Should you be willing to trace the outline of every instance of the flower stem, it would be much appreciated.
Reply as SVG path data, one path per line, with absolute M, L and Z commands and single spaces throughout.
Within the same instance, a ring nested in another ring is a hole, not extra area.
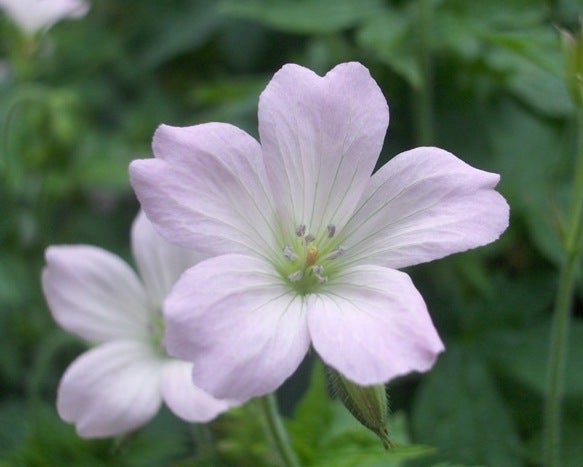
M 579 151 L 577 159 L 572 201 L 565 244 L 565 258 L 560 271 L 558 292 L 555 303 L 551 336 L 550 353 L 548 363 L 548 381 L 545 414 L 545 443 L 544 462 L 547 467 L 560 467 L 561 408 L 564 386 L 564 377 L 566 362 L 570 316 L 573 300 L 573 295 L 577 272 L 581 257 L 583 240 L 583 111 L 580 111 L 579 128 Z
M 431 0 L 418 0 L 417 5 L 417 64 L 421 77 L 421 81 L 414 91 L 414 100 L 416 121 L 417 139 L 419 144 L 424 145 L 434 144 L 433 105 L 433 75 L 431 51 L 432 18 L 433 14 Z
M 208 426 L 200 423 L 195 423 L 191 425 L 191 431 L 195 444 L 198 458 L 214 465 L 215 457 L 215 453 L 213 445 L 210 439 L 210 432 Z
M 275 445 L 286 467 L 299 467 L 300 464 L 294 451 L 291 446 L 287 432 L 284 426 L 277 407 L 277 402 L 274 394 L 270 394 L 259 399 L 258 401 L 265 418 L 269 430 L 272 436 Z

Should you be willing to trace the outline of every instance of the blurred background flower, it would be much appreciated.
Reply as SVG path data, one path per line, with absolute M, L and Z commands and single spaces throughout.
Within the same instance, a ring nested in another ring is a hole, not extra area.
M 55 23 L 61 20 L 69 18 L 79 18 L 85 15 L 89 9 L 89 3 L 85 0 L 0 0 L 0 7 L 21 30 L 25 35 L 33 35 L 39 32 L 47 30 Z

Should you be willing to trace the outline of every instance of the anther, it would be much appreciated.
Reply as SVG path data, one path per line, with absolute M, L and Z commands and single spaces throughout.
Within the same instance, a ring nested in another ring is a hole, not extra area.
M 294 261 L 297 259 L 297 255 L 291 246 L 285 246 L 283 249 L 283 253 L 286 259 L 290 261 Z
M 327 226 L 327 230 L 328 238 L 333 238 L 335 234 L 336 230 L 336 226 L 334 224 L 330 224 Z
M 303 276 L 303 272 L 300 270 L 294 272 L 289 274 L 287 277 L 291 282 L 298 282 Z
M 306 226 L 305 224 L 301 224 L 296 228 L 295 232 L 298 237 L 303 237 L 305 234 L 306 230 Z
M 323 276 L 324 271 L 324 267 L 321 265 L 314 265 L 311 270 L 314 275 L 318 280 L 318 283 L 321 285 L 325 284 L 329 281 L 327 276 Z
M 321 276 L 323 274 L 324 270 L 323 266 L 321 265 L 314 265 L 312 268 L 313 273 L 317 276 Z
M 325 260 L 333 260 L 345 254 L 346 250 L 346 248 L 342 246 L 339 247 L 333 250 L 324 257 Z
M 309 233 L 309 234 L 305 236 L 304 241 L 305 239 L 306 244 L 308 244 L 314 241 L 315 240 L 315 236 L 313 234 Z

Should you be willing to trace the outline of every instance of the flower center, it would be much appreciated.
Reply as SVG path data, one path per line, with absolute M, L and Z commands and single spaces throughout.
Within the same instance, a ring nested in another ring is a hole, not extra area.
M 163 342 L 165 327 L 163 316 L 161 311 L 153 313 L 148 324 L 148 328 L 151 345 L 153 350 L 163 356 L 167 355 L 166 351 L 164 347 Z
M 307 232 L 306 225 L 302 224 L 295 229 L 295 238 L 282 248 L 283 258 L 277 265 L 278 270 L 286 282 L 297 292 L 302 295 L 316 292 L 333 278 L 338 269 L 338 265 L 333 261 L 345 253 L 345 248 L 339 245 L 335 237 L 336 231 L 335 225 L 328 225 L 326 230 L 317 235 Z

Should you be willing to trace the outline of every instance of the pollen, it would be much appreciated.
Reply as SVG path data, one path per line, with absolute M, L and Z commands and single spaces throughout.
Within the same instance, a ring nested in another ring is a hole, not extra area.
M 307 247 L 306 254 L 306 264 L 307 266 L 311 266 L 315 264 L 317 257 L 318 259 L 319 249 L 315 246 L 311 245 Z

